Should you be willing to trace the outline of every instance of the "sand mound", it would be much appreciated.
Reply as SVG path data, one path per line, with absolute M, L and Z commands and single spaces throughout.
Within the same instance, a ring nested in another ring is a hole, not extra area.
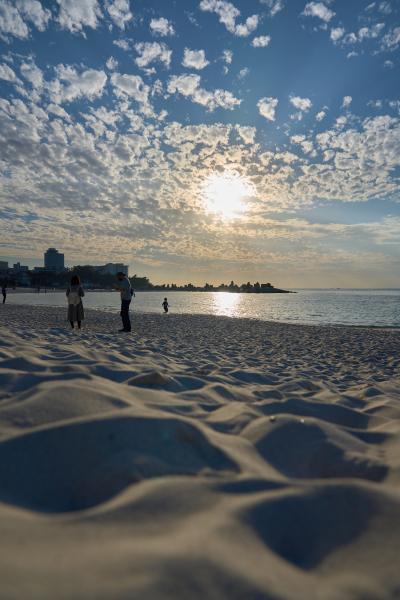
M 134 417 L 125 416 L 85 421 L 38 430 L 0 443 L 0 500 L 36 510 L 60 512 L 84 509 L 103 502 L 129 485 L 147 478 L 169 475 L 186 475 L 207 474 L 237 470 L 236 466 L 224 451 L 213 445 L 196 425 L 178 419 Z
M 379 450 L 373 448 L 346 432 L 326 423 L 308 419 L 297 419 L 286 417 L 280 417 L 272 422 L 268 419 L 260 419 L 250 425 L 243 431 L 242 435 L 251 441 L 263 457 L 278 470 L 288 477 L 303 478 L 362 478 L 378 481 L 384 478 L 388 470 L 385 464 L 379 460 Z
M 298 491 L 292 490 L 269 499 L 258 501 L 250 508 L 246 508 L 242 517 L 253 527 L 254 531 L 271 550 L 279 555 L 286 561 L 302 569 L 309 570 L 319 566 L 328 571 L 329 556 L 332 564 L 338 562 L 346 555 L 352 554 L 353 564 L 362 559 L 368 554 L 368 562 L 373 565 L 375 561 L 380 562 L 381 549 L 373 543 L 374 539 L 386 539 L 386 543 L 394 552 L 398 546 L 398 537 L 400 533 L 400 509 L 394 498 L 376 491 L 372 488 L 365 488 L 354 485 L 328 485 Z M 361 563 L 357 570 L 364 570 Z

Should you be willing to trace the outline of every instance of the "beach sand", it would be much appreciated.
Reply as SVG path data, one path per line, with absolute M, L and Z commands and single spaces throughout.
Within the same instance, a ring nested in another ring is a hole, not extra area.
M 134 314 L 132 334 L 115 334 L 120 325 L 119 316 L 88 310 L 83 331 L 69 330 L 64 309 L 8 305 L 0 306 L 0 563 L 1 599 L 122 599 L 369 600 L 400 598 L 400 386 L 399 330 L 291 325 L 209 316 Z

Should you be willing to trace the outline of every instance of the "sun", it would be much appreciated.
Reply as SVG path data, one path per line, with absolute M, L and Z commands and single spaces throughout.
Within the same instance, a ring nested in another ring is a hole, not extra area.
M 202 187 L 202 195 L 204 199 L 205 207 L 206 211 L 227 220 L 238 218 L 246 212 L 247 206 L 245 200 L 254 194 L 254 190 L 251 184 L 245 178 L 234 172 L 226 172 L 224 173 L 215 173 L 209 176 L 205 181 Z

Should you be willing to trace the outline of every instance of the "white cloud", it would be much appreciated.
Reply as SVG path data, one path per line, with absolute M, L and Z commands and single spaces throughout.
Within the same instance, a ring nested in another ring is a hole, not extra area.
M 245 144 L 254 144 L 255 140 L 256 133 L 257 131 L 255 127 L 236 125 L 236 129 L 239 135 Z
M 253 15 L 247 18 L 245 22 L 237 25 L 236 20 L 241 14 L 239 10 L 230 2 L 226 0 L 201 0 L 199 7 L 202 11 L 213 12 L 217 14 L 220 22 L 224 25 L 229 32 L 240 37 L 245 37 L 249 35 L 257 28 L 259 21 L 258 15 Z
M 118 62 L 114 57 L 110 56 L 106 62 L 106 66 L 109 70 L 113 70 L 117 69 L 118 65 Z
M 64 119 L 68 121 L 70 121 L 70 117 L 68 113 L 61 107 L 59 105 L 53 104 L 49 104 L 46 108 L 47 112 L 55 115 Z
M 326 112 L 324 111 L 319 111 L 316 115 L 316 120 L 319 122 L 323 120 L 326 116 Z
M 272 18 L 273 17 L 284 8 L 284 0 L 260 0 L 261 4 L 262 4 L 266 5 L 269 9 L 269 14 Z
M 322 20 L 327 23 L 335 16 L 335 12 L 328 8 L 324 3 L 320 2 L 308 2 L 305 7 L 302 14 L 305 16 L 316 17 Z
M 330 39 L 334 42 L 338 41 L 340 39 L 344 36 L 345 30 L 345 29 L 341 27 L 336 27 L 338 28 L 332 28 L 330 34 Z
M 29 37 L 29 29 L 27 22 L 32 23 L 39 31 L 44 31 L 51 17 L 51 13 L 48 9 L 44 9 L 38 0 L 15 0 L 11 2 L 8 0 L 2 0 L 0 3 L 0 37 L 6 40 L 9 35 L 23 39 Z
M 51 98 L 54 103 L 59 104 L 65 102 L 70 102 L 82 97 L 93 99 L 102 95 L 107 80 L 107 76 L 104 71 L 100 70 L 88 69 L 78 73 L 73 67 L 60 64 L 56 70 L 58 79 L 50 83 L 49 88 Z
M 350 105 L 352 101 L 352 97 L 350 96 L 344 96 L 342 104 L 342 108 L 348 108 Z
M 176 92 L 184 96 L 192 96 L 199 87 L 201 79 L 199 75 L 193 74 L 187 74 L 189 75 L 172 76 L 169 81 L 168 86 L 168 91 L 172 94 Z
M 373 39 L 379 37 L 380 33 L 381 33 L 385 26 L 385 24 L 383 23 L 377 23 L 370 27 L 363 27 L 359 29 L 358 34 L 358 41 L 361 42 L 365 39 Z
M 43 31 L 46 29 L 48 22 L 51 18 L 51 14 L 50 10 L 43 8 L 41 3 L 37 0 L 16 0 L 16 6 L 25 19 L 33 23 L 38 30 Z
M 0 2 L 0 32 L 3 38 L 10 35 L 20 38 L 27 38 L 29 34 L 29 30 L 21 15 L 15 6 L 11 5 L 8 1 Z
M 132 75 L 116 73 L 111 74 L 111 82 L 114 88 L 114 91 L 117 96 L 125 95 L 131 97 L 138 102 L 146 104 L 148 101 L 150 89 L 143 81 L 141 77 L 137 75 Z
M 98 24 L 98 20 L 102 15 L 98 0 L 56 0 L 59 6 L 58 22 L 62 28 L 67 29 L 73 33 L 82 32 L 83 28 L 86 27 L 96 28 Z
M 382 47 L 381 45 L 382 50 L 395 51 L 399 47 L 400 43 L 400 27 L 395 27 L 388 33 L 383 37 L 382 42 Z
M 313 151 L 314 147 L 313 142 L 309 140 L 306 139 L 304 135 L 295 135 L 291 137 L 292 144 L 293 143 L 300 146 L 305 154 L 309 154 Z
M 238 79 L 243 79 L 249 75 L 250 71 L 251 70 L 247 67 L 245 67 L 241 69 L 238 74 Z
M 233 59 L 233 52 L 230 50 L 224 49 L 222 55 L 222 60 L 227 64 L 231 64 Z
M 170 65 L 172 52 L 164 43 L 154 42 L 142 42 L 135 45 L 135 49 L 139 56 L 135 60 L 136 64 L 141 68 L 145 68 L 150 64 L 154 62 L 162 62 L 167 68 Z
M 43 72 L 32 62 L 27 63 L 22 63 L 20 70 L 22 75 L 25 79 L 31 83 L 34 88 L 41 88 L 43 85 Z
M 169 79 L 168 86 L 168 92 L 172 94 L 177 93 L 189 98 L 195 103 L 201 104 L 206 107 L 208 111 L 212 111 L 219 107 L 228 110 L 232 110 L 241 103 L 241 100 L 235 98 L 231 92 L 221 89 L 217 89 L 210 91 L 200 87 L 201 77 L 196 74 L 189 74 L 187 75 L 173 76 Z
M 106 0 L 105 7 L 110 16 L 113 21 L 120 29 L 124 29 L 126 24 L 133 18 L 133 14 L 130 10 L 130 5 L 129 0 Z
M 11 68 L 7 65 L 3 63 L 4 64 L 0 64 L 0 79 L 3 80 L 11 82 L 16 82 L 19 80 L 18 79 L 15 73 L 12 68 Z
M 297 109 L 301 111 L 307 111 L 312 107 L 312 103 L 310 99 L 308 98 L 304 98 L 297 96 L 291 96 L 289 99 L 290 103 Z
M 203 49 L 199 50 L 191 50 L 188 48 L 184 48 L 184 56 L 182 64 L 185 67 L 190 68 L 194 68 L 200 70 L 206 67 L 209 63 L 205 57 L 205 52 Z
M 260 114 L 268 120 L 271 121 L 275 121 L 276 115 L 276 110 L 278 103 L 278 99 L 271 97 L 264 97 L 259 100 L 257 104 L 258 109 Z
M 265 47 L 268 46 L 271 40 L 271 37 L 267 35 L 263 36 L 261 36 L 255 37 L 252 41 L 252 46 L 257 48 L 261 47 Z
M 113 40 L 113 44 L 125 51 L 127 51 L 130 49 L 130 45 L 128 40 L 124 39 L 120 39 L 118 40 Z
M 175 34 L 175 31 L 173 26 L 169 20 L 163 17 L 158 18 L 160 19 L 151 19 L 150 24 L 150 29 L 152 33 L 157 34 L 161 36 L 171 36 Z

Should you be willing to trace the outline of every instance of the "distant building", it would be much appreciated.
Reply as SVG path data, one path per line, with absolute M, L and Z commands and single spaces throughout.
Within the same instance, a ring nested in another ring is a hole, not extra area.
M 108 274 L 115 275 L 119 272 L 123 272 L 127 277 L 129 273 L 129 269 L 128 265 L 125 265 L 121 263 L 108 263 L 108 264 L 98 267 L 99 271 L 103 272 Z
M 0 261 L 0 271 L 6 271 L 8 270 L 9 266 L 7 261 Z
M 54 248 L 49 248 L 44 255 L 44 269 L 52 271 L 64 271 L 64 255 Z
M 13 269 L 12 269 L 15 274 L 21 273 L 25 273 L 29 271 L 29 267 L 27 266 L 22 265 L 18 262 L 13 265 Z

